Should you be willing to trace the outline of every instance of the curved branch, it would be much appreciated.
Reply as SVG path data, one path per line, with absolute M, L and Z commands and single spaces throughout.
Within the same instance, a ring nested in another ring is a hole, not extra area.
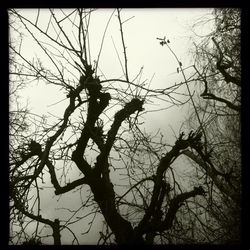
M 154 180 L 153 177 L 149 177 L 145 178 L 141 180 L 128 189 L 122 196 L 121 195 L 117 201 L 118 204 L 122 198 L 123 199 L 132 189 L 137 187 L 137 186 L 143 182 L 148 180 L 152 180 L 153 181 Z
M 63 187 L 61 187 L 57 179 L 55 172 L 55 168 L 51 162 L 52 161 L 47 160 L 46 164 L 49 170 L 50 175 L 51 179 L 51 183 L 52 183 L 55 189 L 55 194 L 57 195 L 65 193 L 73 189 L 78 186 L 82 185 L 83 184 L 88 184 L 86 177 L 84 177 L 80 179 L 74 181 L 70 183 Z
M 139 112 L 143 110 L 142 106 L 144 102 L 138 99 L 139 98 L 135 98 L 130 101 L 130 102 L 126 104 L 124 108 L 119 111 L 115 114 L 115 118 L 113 123 L 107 135 L 107 139 L 103 149 L 97 158 L 96 164 L 95 165 L 95 169 L 97 174 L 101 173 L 105 168 L 107 168 L 108 164 L 103 164 L 107 162 L 108 156 L 113 145 L 114 144 L 117 133 L 122 123 L 125 119 L 130 117 L 133 113 L 137 111 Z
M 217 68 L 223 76 L 225 80 L 227 83 L 231 82 L 237 85 L 238 86 L 240 86 L 240 79 L 236 77 L 232 76 L 225 70 L 225 66 L 222 65 L 223 55 L 222 51 L 218 43 L 215 39 L 216 38 L 212 37 L 212 40 L 217 48 L 219 52 L 219 59 L 217 63 L 216 64 Z
M 208 175 L 213 181 L 217 187 L 221 192 L 225 194 L 233 200 L 234 202 L 238 203 L 240 202 L 240 198 L 239 195 L 235 194 L 235 192 L 226 188 L 218 177 L 217 174 L 213 169 L 209 168 L 207 164 L 201 159 L 192 152 L 189 150 L 185 150 L 181 152 L 191 159 L 195 162 L 201 167 L 205 170 Z
M 53 222 L 52 220 L 43 218 L 41 215 L 35 215 L 25 210 L 24 208 L 14 195 L 12 195 L 13 201 L 14 199 L 15 208 L 17 208 L 21 213 L 30 218 L 33 220 L 40 222 L 47 225 L 51 226 L 51 227 L 53 231 L 54 244 L 57 245 L 61 245 L 60 225 L 60 223 L 58 219 L 55 219 Z
M 163 221 L 158 221 L 158 223 L 149 223 L 142 228 L 141 232 L 142 234 L 146 233 L 155 232 L 161 232 L 169 229 L 172 227 L 174 219 L 178 210 L 183 204 L 184 201 L 192 197 L 194 197 L 198 195 L 202 195 L 202 197 L 205 193 L 202 187 L 200 186 L 198 187 L 194 187 L 193 191 L 186 192 L 178 195 L 170 201 L 170 203 L 169 208 Z
M 156 171 L 156 173 L 155 182 L 150 204 L 144 215 L 144 216 L 138 225 L 136 229 L 137 234 L 141 234 L 153 215 L 158 203 L 159 197 L 161 193 L 162 183 L 163 174 L 170 166 L 173 162 L 181 153 L 180 151 L 187 148 L 187 147 L 196 145 L 196 147 L 200 146 L 201 133 L 196 134 L 191 131 L 189 134 L 187 139 L 183 139 L 184 133 L 181 133 L 175 144 L 169 152 L 161 159 Z
M 210 99 L 224 103 L 231 109 L 239 112 L 241 110 L 241 106 L 239 104 L 239 106 L 234 104 L 231 102 L 223 98 L 218 97 L 213 94 L 209 93 L 203 93 L 202 96 L 204 99 Z

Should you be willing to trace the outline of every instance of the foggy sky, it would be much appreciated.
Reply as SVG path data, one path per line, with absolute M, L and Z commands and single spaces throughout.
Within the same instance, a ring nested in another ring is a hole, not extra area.
M 192 55 L 189 50 L 193 44 L 190 38 L 193 34 L 190 27 L 200 18 L 207 14 L 211 13 L 211 9 L 190 9 L 122 9 L 121 16 L 123 20 L 132 18 L 124 23 L 123 27 L 127 51 L 130 79 L 133 79 L 143 66 L 143 71 L 142 80 L 150 79 L 154 76 L 150 87 L 155 89 L 170 86 L 183 80 L 181 75 L 177 74 L 176 69 L 178 65 L 173 56 L 166 47 L 160 46 L 157 37 L 163 38 L 165 35 L 170 41 L 170 45 L 177 55 L 182 63 L 184 68 L 191 65 L 193 61 Z M 49 106 L 65 98 L 65 93 L 58 91 L 58 87 L 50 85 L 45 86 L 43 82 L 33 82 L 21 94 L 23 104 L 29 99 L 29 105 L 31 112 L 42 115 L 51 113 L 62 118 L 65 107 L 68 105 L 68 100 L 63 101 L 57 105 Z M 161 112 L 151 112 L 144 115 L 145 127 L 149 132 L 158 130 L 160 128 L 164 133 L 169 143 L 174 143 L 174 135 L 170 128 L 171 126 L 177 134 L 186 115 L 188 107 L 177 107 L 175 106 Z M 113 38 L 122 59 L 123 54 L 121 47 L 119 28 L 117 18 L 114 16 L 109 25 L 105 39 L 99 66 L 101 70 L 107 78 L 114 78 L 123 74 L 114 47 L 112 40 Z M 59 197 L 55 197 L 53 190 L 47 191 L 41 192 L 43 208 L 43 215 L 53 219 L 57 217 L 66 217 L 71 215 L 59 210 L 55 210 L 55 208 L 67 207 L 71 208 L 80 204 L 79 201 L 79 194 L 73 191 L 63 195 L 57 203 Z M 94 61 L 99 51 L 102 37 L 106 24 L 113 10 L 111 9 L 100 9 L 93 13 L 93 20 L 90 25 L 91 49 L 91 56 Z M 102 219 L 100 215 L 89 234 L 84 236 L 80 235 L 84 228 L 84 220 L 71 227 L 73 231 L 78 232 L 79 240 L 80 244 L 96 244 L 99 235 L 98 231 L 102 226 L 100 222 Z M 29 57 L 40 56 L 35 45 L 30 37 L 25 37 L 23 41 L 23 53 Z M 70 244 L 72 240 L 72 235 L 65 229 L 62 233 L 62 242 L 66 244 Z M 22 10 L 22 13 L 30 18 L 35 18 L 37 11 L 36 9 Z M 154 110 L 162 105 L 168 106 L 168 103 L 158 103 L 157 106 L 152 105 L 148 105 L 146 111 Z M 46 23 L 46 13 L 43 18 L 38 21 L 41 23 Z M 208 32 L 205 28 L 201 32 L 202 33 Z M 14 35 L 11 30 L 10 35 Z M 43 61 L 46 62 L 45 56 Z

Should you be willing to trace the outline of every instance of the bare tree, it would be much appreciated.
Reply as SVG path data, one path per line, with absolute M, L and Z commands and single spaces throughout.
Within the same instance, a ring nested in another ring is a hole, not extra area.
M 192 230 L 189 222 L 196 223 L 194 216 L 189 218 L 184 216 L 186 210 L 197 215 L 197 206 L 207 193 L 199 183 L 183 188 L 174 170 L 177 159 L 184 155 L 201 161 L 206 167 L 206 174 L 214 180 L 209 171 L 208 161 L 207 142 L 202 141 L 203 131 L 194 129 L 186 135 L 181 131 L 173 145 L 167 145 L 160 133 L 153 135 L 144 132 L 141 126 L 141 117 L 147 112 L 145 105 L 163 100 L 174 105 L 183 103 L 178 92 L 187 97 L 187 101 L 193 101 L 191 94 L 183 93 L 183 89 L 187 84 L 187 78 L 183 83 L 162 89 L 150 89 L 150 82 L 138 82 L 141 72 L 132 81 L 129 73 L 128 60 L 123 29 L 124 21 L 120 9 L 112 11 L 103 34 L 99 51 L 94 61 L 91 54 L 90 23 L 97 10 L 92 9 L 56 10 L 38 10 L 34 19 L 28 17 L 21 11 L 13 9 L 8 12 L 13 22 L 11 27 L 13 32 L 21 27 L 26 36 L 37 44 L 38 56 L 29 58 L 22 50 L 22 46 L 18 47 L 10 43 L 10 50 L 14 56 L 12 74 L 14 87 L 19 80 L 27 83 L 31 81 L 43 81 L 58 88 L 58 94 L 66 104 L 62 117 L 37 117 L 26 110 L 27 131 L 20 130 L 13 134 L 23 139 L 15 141 L 11 136 L 13 146 L 10 150 L 10 184 L 11 238 L 12 245 L 22 242 L 40 243 L 42 239 L 52 235 L 54 244 L 63 244 L 62 234 L 67 231 L 73 235 L 72 244 L 79 244 L 77 235 L 70 227 L 75 224 L 81 224 L 90 219 L 89 226 L 85 226 L 87 234 L 98 214 L 102 214 L 106 226 L 100 234 L 99 244 L 142 244 L 188 242 L 191 237 L 183 238 L 177 233 Z M 122 67 L 123 75 L 116 78 L 108 78 L 100 72 L 101 55 L 107 29 L 116 12 L 124 58 L 123 62 L 117 53 Z M 64 207 L 70 215 L 66 220 L 58 217 L 50 218 L 43 212 L 42 197 L 48 185 L 52 186 L 56 197 L 75 191 L 81 196 L 76 202 L 78 207 L 74 210 Z M 29 225 L 36 222 L 32 237 L 25 232 Z M 47 24 L 42 23 L 42 15 L 47 15 Z M 177 59 L 178 65 L 185 76 L 181 63 Z M 124 180 L 118 180 L 119 175 L 124 176 Z M 186 205 L 193 200 L 194 206 Z M 162 39 L 163 46 L 168 41 Z M 50 234 L 44 234 L 50 229 Z M 47 61 L 43 61 L 44 55 Z
M 214 236 L 215 227 L 206 228 L 207 234 L 212 236 L 214 242 L 223 242 L 234 243 L 240 241 L 240 235 L 241 193 L 241 119 L 240 115 L 241 107 L 241 79 L 240 38 L 241 33 L 240 20 L 240 10 L 236 9 L 216 9 L 213 14 L 214 30 L 208 35 L 200 40 L 201 42 L 197 44 L 194 52 L 196 57 L 194 68 L 196 72 L 195 76 L 196 89 L 201 98 L 197 97 L 193 112 L 186 123 L 188 128 L 195 128 L 199 126 L 204 135 L 205 156 L 201 154 L 196 155 L 188 149 L 184 153 L 199 169 L 194 172 L 199 182 L 203 179 L 208 191 L 206 206 L 206 213 L 217 229 Z M 206 220 L 206 225 L 209 225 L 209 220 Z

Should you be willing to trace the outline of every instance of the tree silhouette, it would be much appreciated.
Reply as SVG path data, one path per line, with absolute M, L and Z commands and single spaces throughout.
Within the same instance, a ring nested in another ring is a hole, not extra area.
M 208 191 L 206 198 L 207 207 L 206 212 L 214 225 L 217 225 L 216 236 L 219 242 L 235 243 L 240 241 L 241 181 L 241 75 L 240 38 L 241 34 L 240 19 L 241 12 L 237 9 L 228 9 L 214 9 L 213 16 L 215 23 L 215 29 L 196 45 L 194 52 L 196 59 L 194 67 L 196 72 L 195 78 L 198 86 L 197 91 L 202 99 L 198 98 L 195 105 L 201 118 L 200 124 L 197 119 L 197 115 L 194 111 L 186 123 L 188 128 L 197 128 L 199 124 L 205 138 L 204 144 L 206 155 L 195 156 L 189 149 L 183 153 L 201 168 L 199 172 L 194 175 L 200 182 L 203 177 Z M 208 235 L 214 235 L 214 227 L 207 227 L 206 231 Z M 210 225 L 209 220 L 205 221 L 206 226 Z M 210 180 L 206 179 L 208 175 Z
M 195 229 L 193 217 L 186 220 L 185 211 L 190 211 L 198 216 L 198 206 L 206 203 L 207 189 L 202 182 L 182 189 L 173 169 L 177 159 L 184 156 L 193 160 L 217 186 L 219 192 L 227 194 L 217 177 L 207 149 L 206 134 L 205 130 L 195 128 L 186 133 L 180 132 L 173 145 L 166 145 L 161 136 L 147 134 L 140 125 L 143 114 L 147 113 L 147 103 L 156 102 L 163 98 L 175 105 L 182 102 L 175 93 L 187 84 L 183 66 L 176 56 L 179 72 L 183 74 L 185 82 L 162 89 L 150 89 L 150 83 L 136 81 L 140 74 L 132 81 L 129 75 L 127 55 L 123 30 L 124 23 L 120 9 L 114 10 L 109 18 L 102 38 L 101 47 L 95 60 L 91 59 L 89 36 L 90 32 L 90 20 L 96 11 L 91 9 L 59 10 L 37 10 L 37 17 L 33 20 L 20 11 L 12 9 L 8 11 L 12 21 L 10 25 L 13 32 L 21 26 L 24 33 L 36 43 L 39 49 L 37 59 L 29 58 L 16 46 L 10 43 L 10 50 L 14 57 L 10 74 L 14 87 L 16 82 L 43 81 L 56 87 L 66 106 L 61 117 L 49 120 L 44 116 L 38 118 L 27 110 L 25 118 L 25 130 L 18 130 L 9 136 L 12 142 L 10 149 L 10 203 L 11 243 L 31 242 L 50 236 L 43 233 L 48 226 L 55 245 L 62 245 L 65 231 L 70 232 L 73 236 L 72 244 L 79 244 L 78 237 L 70 226 L 91 218 L 88 226 L 84 226 L 88 233 L 98 212 L 105 219 L 106 230 L 100 233 L 99 243 L 108 244 L 145 244 L 182 242 L 173 239 L 178 237 L 178 228 L 181 233 Z M 109 79 L 99 74 L 100 57 L 107 28 L 116 12 L 124 57 L 123 76 Z M 54 194 L 59 197 L 76 191 L 81 197 L 77 200 L 81 204 L 74 211 L 66 207 L 62 207 L 70 213 L 69 219 L 64 219 L 59 216 L 52 219 L 43 212 L 42 197 L 47 184 L 53 187 Z M 205 79 L 196 67 L 196 73 L 200 75 L 200 81 L 205 84 L 205 90 L 201 96 L 224 103 L 235 111 L 239 111 L 240 106 L 209 93 Z M 217 69 L 226 81 L 232 81 L 222 63 L 223 58 L 218 57 Z M 27 237 L 26 228 L 32 223 L 36 224 L 32 237 Z M 161 46 L 170 48 L 169 41 L 160 40 Z M 91 208 L 86 215 L 78 215 L 79 211 Z M 214 43 L 220 55 L 221 48 L 215 38 Z M 48 17 L 46 25 L 42 23 L 42 15 Z M 189 88 L 188 101 L 193 101 Z M 47 61 L 42 61 L 42 55 L 46 55 Z M 195 206 L 188 205 L 189 200 L 194 202 Z M 125 176 L 125 180 L 119 180 L 119 176 Z M 239 198 L 239 194 L 235 194 L 235 199 Z M 16 114 L 22 114 L 20 109 Z

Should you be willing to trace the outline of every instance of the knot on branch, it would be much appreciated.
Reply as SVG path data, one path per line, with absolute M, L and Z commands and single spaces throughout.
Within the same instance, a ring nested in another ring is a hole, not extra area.
M 100 80 L 98 78 L 94 78 L 90 77 L 92 78 L 88 79 L 84 82 L 84 89 L 85 87 L 88 91 L 90 96 L 96 95 L 96 97 L 99 93 L 100 95 L 100 89 L 101 91 L 102 87 L 100 83 Z
M 32 154 L 37 155 L 39 155 L 41 152 L 42 151 L 41 146 L 40 144 L 33 140 L 32 139 L 29 145 L 29 150 L 30 150 Z
M 99 93 L 92 94 L 89 99 L 89 103 L 88 114 L 90 116 L 94 119 L 97 119 L 98 117 L 102 112 L 109 104 L 109 99 L 110 101 L 111 97 L 109 93 L 103 93 L 99 92 Z
M 123 120 L 128 117 L 136 111 L 140 112 L 141 111 L 143 110 L 143 105 L 144 101 L 137 98 L 135 98 L 130 101 L 130 102 L 125 105 L 123 109 L 117 112 L 115 116 L 116 118 L 117 119 L 122 121 Z
M 94 71 L 92 68 L 92 65 L 90 65 L 86 63 L 84 64 L 85 70 L 86 71 L 84 71 L 86 76 L 88 77 L 93 75 Z
M 197 151 L 201 151 L 203 147 L 201 140 L 202 134 L 200 131 L 199 133 L 193 132 L 192 129 L 188 135 L 187 139 L 183 139 L 183 138 L 185 134 L 184 132 L 181 133 L 175 144 L 176 147 L 180 149 L 184 149 L 188 147 L 189 145 L 192 148 L 196 149 Z
M 143 106 L 144 101 L 137 98 L 135 98 L 130 101 L 132 102 L 127 103 L 124 108 L 128 111 L 135 112 L 137 109 L 137 111 L 141 111 L 143 110 L 142 106 Z
M 86 79 L 89 78 L 93 78 L 94 70 L 92 69 L 92 65 L 89 65 L 85 60 L 81 61 L 83 62 L 84 69 L 82 69 L 84 74 L 80 77 L 80 84 L 83 84 Z
M 68 98 L 72 98 L 76 97 L 76 89 L 72 88 L 71 87 L 67 95 L 65 96 Z
M 201 149 L 203 148 L 202 141 L 201 143 L 202 132 L 197 133 L 192 131 L 192 129 L 189 134 L 188 139 L 190 146 L 196 149 L 202 150 Z
M 93 70 L 91 65 L 88 65 L 87 63 L 83 66 L 85 67 L 84 74 L 85 75 L 81 75 L 80 80 L 79 82 L 82 87 L 83 85 L 83 88 L 88 90 L 90 96 L 91 95 L 97 95 L 99 94 L 102 87 L 100 83 L 100 81 L 98 77 L 93 77 L 94 70 Z
M 100 93 L 99 98 L 100 96 L 100 105 L 102 108 L 106 108 L 108 106 L 109 102 L 111 99 L 111 95 L 108 93 Z
M 198 186 L 200 187 L 194 187 L 194 190 L 197 195 L 205 195 L 206 192 L 204 190 L 202 186 Z

